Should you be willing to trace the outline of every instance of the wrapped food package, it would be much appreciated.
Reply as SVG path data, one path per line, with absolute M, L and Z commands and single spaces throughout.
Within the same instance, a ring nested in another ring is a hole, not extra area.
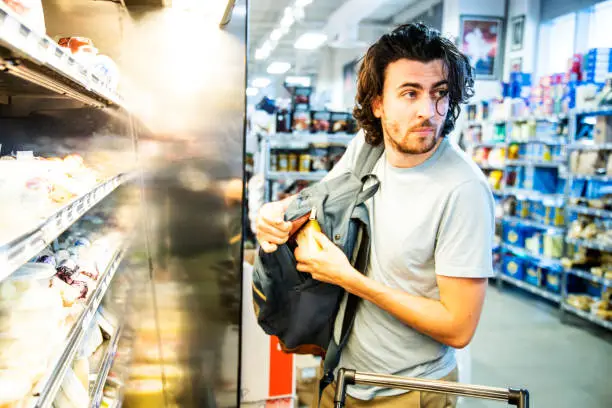
M 64 380 L 55 400 L 54 405 L 58 407 L 67 408 L 80 408 L 89 406 L 89 396 L 88 391 L 79 380 L 72 369 L 68 369 L 65 375 Z
M 18 371 L 8 370 L 0 370 L 0 408 L 8 408 L 19 407 L 21 402 L 28 396 L 32 387 L 30 379 L 28 376 Z
M 89 380 L 90 366 L 88 358 L 84 357 L 79 357 L 74 360 L 72 368 L 77 378 L 84 388 L 87 389 L 89 388 Z
M 0 0 L 4 3 L 12 10 L 19 15 L 28 26 L 28 27 L 41 34 L 45 34 L 46 29 L 43 6 L 42 5 L 42 0 Z

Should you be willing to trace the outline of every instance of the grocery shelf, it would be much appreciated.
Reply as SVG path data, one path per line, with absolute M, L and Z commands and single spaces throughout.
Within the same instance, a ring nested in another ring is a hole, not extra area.
M 600 150 L 612 150 L 612 143 L 599 144 L 580 142 L 575 142 L 577 143 L 572 143 L 568 145 L 568 149 L 575 150 L 595 151 Z
M 119 327 L 112 336 L 101 364 L 99 372 L 94 385 L 90 400 L 90 407 L 100 407 L 103 396 L 103 390 L 109 373 L 112 367 L 120 338 L 123 330 L 123 325 L 120 325 Z
M 40 252 L 81 217 L 129 178 L 126 174 L 121 174 L 109 180 L 99 184 L 88 193 L 74 200 L 56 212 L 37 227 L 7 242 L 0 245 L 0 282 L 22 265 L 30 260 Z
M 269 172 L 267 176 L 267 180 L 283 180 L 290 179 L 297 180 L 314 181 L 318 181 L 324 178 L 329 172 L 323 171 L 318 171 L 316 172 Z
M 557 145 L 567 145 L 567 142 L 565 140 L 561 140 L 558 138 L 536 138 L 538 139 L 520 140 L 511 140 L 507 143 L 510 144 L 536 144 Z
M 518 256 L 525 258 L 529 258 L 537 262 L 540 266 L 545 267 L 562 267 L 561 261 L 558 259 L 550 258 L 542 255 L 534 254 L 523 248 L 517 247 L 513 245 L 502 243 L 501 245 L 503 249 L 513 253 Z
M 612 115 L 612 108 L 604 109 L 606 108 L 596 108 L 592 109 L 577 109 L 573 110 L 574 115 L 593 116 L 605 116 Z
M 510 119 L 510 122 L 519 122 L 540 121 L 546 121 L 555 122 L 569 118 L 567 114 L 552 114 L 550 115 L 534 115 L 518 117 Z
M 566 164 L 565 162 L 555 161 L 529 160 L 531 159 L 519 159 L 515 160 L 506 160 L 506 166 L 526 166 L 541 167 L 556 168 L 561 166 L 565 166 Z
M 493 148 L 498 147 L 504 147 L 508 146 L 508 143 L 501 141 L 483 141 L 481 142 L 477 142 L 473 143 L 473 146 L 478 147 L 489 147 Z
M 535 286 L 507 275 L 501 273 L 498 275 L 501 279 L 501 280 L 509 283 L 515 286 L 525 290 L 531 293 L 556 303 L 561 303 L 561 296 L 541 288 Z
M 519 217 L 509 216 L 503 216 L 501 220 L 514 224 L 523 225 L 537 228 L 549 231 L 552 231 L 561 233 L 565 231 L 565 227 L 559 226 L 554 226 L 550 225 L 540 222 Z
M 601 284 L 607 287 L 612 287 L 612 280 L 603 278 L 604 277 L 596 276 L 589 272 L 576 269 L 565 269 L 566 273 L 588 280 L 592 282 Z
M 520 199 L 525 199 L 533 201 L 540 201 L 545 203 L 551 206 L 563 206 L 564 198 L 563 194 L 546 194 L 538 192 L 533 190 L 529 190 L 516 188 L 510 188 L 506 187 L 503 191 L 504 195 L 513 195 Z
M 62 384 L 66 372 L 71 365 L 94 318 L 97 310 L 125 254 L 128 241 L 125 241 L 125 245 L 119 248 L 103 274 L 101 275 L 97 286 L 87 301 L 84 309 L 74 324 L 67 337 L 65 342 L 65 346 L 59 356 L 50 367 L 53 367 L 49 374 L 43 381 L 44 386 L 38 398 L 34 403 L 33 407 L 38 408 L 50 408 Z
M 568 211 L 574 212 L 582 214 L 605 218 L 612 218 L 612 211 L 603 210 L 595 208 L 590 208 L 590 207 L 575 205 L 577 206 L 568 206 L 566 207 Z
M 600 243 L 596 240 L 578 239 L 574 238 L 566 237 L 566 241 L 567 243 L 576 245 L 596 250 L 607 252 L 612 252 L 612 246 Z
M 581 180 L 591 181 L 612 182 L 612 177 L 605 175 L 586 175 L 575 174 L 571 175 L 576 179 Z
M 603 327 L 609 330 L 612 330 L 612 321 L 604 320 L 588 312 L 583 311 L 576 308 L 564 302 L 560 305 L 564 310 L 568 311 L 588 321 Z
M 273 135 L 265 135 L 272 149 L 303 149 L 308 148 L 310 144 L 334 144 L 347 145 L 355 136 L 355 134 L 338 133 L 332 134 L 320 132 L 318 133 L 302 132 L 296 131 L 292 133 L 277 133 Z
M 60 94 L 94 107 L 123 106 L 123 101 L 114 90 L 105 84 L 104 78 L 100 78 L 87 67 L 72 56 L 70 52 L 61 47 L 47 35 L 39 33 L 21 21 L 20 17 L 0 1 L 0 70 L 10 75 L 11 79 L 0 79 L 0 88 L 7 88 L 13 94 L 33 93 L 40 94 L 43 88 L 52 92 L 53 95 Z
M 477 164 L 479 163 L 476 164 L 482 169 L 485 170 L 503 170 L 505 166 L 501 165 L 493 165 L 486 163 Z

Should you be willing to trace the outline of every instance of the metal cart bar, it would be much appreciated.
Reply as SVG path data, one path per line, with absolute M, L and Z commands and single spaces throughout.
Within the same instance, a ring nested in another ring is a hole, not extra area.
M 349 385 L 361 384 L 375 386 L 380 386 L 426 392 L 431 392 L 502 401 L 506 402 L 510 405 L 520 408 L 529 408 L 529 395 L 527 390 L 523 389 L 508 389 L 455 383 L 437 380 L 430 380 L 369 373 L 358 372 L 341 368 L 338 373 L 337 387 L 334 399 L 335 408 L 343 408 L 345 403 L 346 387 Z

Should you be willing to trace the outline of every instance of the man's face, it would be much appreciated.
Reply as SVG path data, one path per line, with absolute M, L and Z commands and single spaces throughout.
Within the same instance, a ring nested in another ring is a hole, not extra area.
M 445 66 L 442 60 L 434 60 L 426 63 L 405 59 L 400 59 L 388 65 L 385 74 L 382 98 L 378 98 L 373 105 L 374 116 L 381 119 L 386 144 L 398 152 L 406 154 L 422 154 L 431 151 L 439 140 L 449 107 L 448 84 Z

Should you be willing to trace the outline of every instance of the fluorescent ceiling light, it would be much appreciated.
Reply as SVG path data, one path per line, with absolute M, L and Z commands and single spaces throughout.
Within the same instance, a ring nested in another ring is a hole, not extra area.
M 292 14 L 290 13 L 285 13 L 283 17 L 280 22 L 280 26 L 288 28 L 291 27 L 294 22 L 294 18 Z
M 282 36 L 283 35 L 280 29 L 278 28 L 277 28 L 273 30 L 270 35 L 270 39 L 274 41 L 278 41 Z
M 272 62 L 267 68 L 267 72 L 270 74 L 283 74 L 287 72 L 291 67 L 291 64 L 286 62 Z
M 258 94 L 259 90 L 258 88 L 251 87 L 247 87 L 249 88 L 246 88 L 246 95 L 249 96 L 256 96 Z
M 255 51 L 255 59 L 258 60 L 263 60 L 267 59 L 270 53 L 270 51 L 269 50 L 260 48 Z
M 255 78 L 252 82 L 252 86 L 259 88 L 264 88 L 268 86 L 271 82 L 271 80 L 267 78 L 261 77 L 257 78 Z
M 305 87 L 309 87 L 311 84 L 311 78 L 307 76 L 287 76 L 285 79 L 285 83 L 288 85 L 296 85 Z
M 294 17 L 296 21 L 300 21 L 304 19 L 305 15 L 304 9 L 303 7 L 295 6 L 293 10 L 293 17 Z
M 313 0 L 297 0 L 295 4 L 295 5 L 299 7 L 303 7 L 308 5 L 312 3 Z
M 327 40 L 327 36 L 322 33 L 309 32 L 311 33 L 306 33 L 300 36 L 294 44 L 294 48 L 299 49 L 312 50 L 318 48 Z

